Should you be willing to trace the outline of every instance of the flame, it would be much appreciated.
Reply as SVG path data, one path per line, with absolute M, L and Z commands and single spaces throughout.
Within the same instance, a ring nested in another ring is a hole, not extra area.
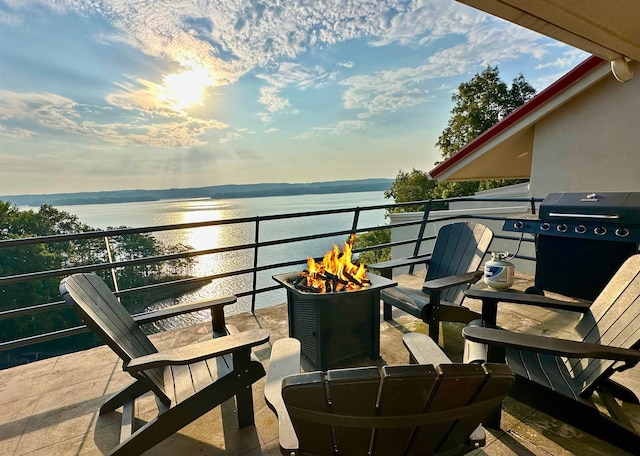
M 360 289 L 369 285 L 369 281 L 366 276 L 366 267 L 362 264 L 353 264 L 352 259 L 353 245 L 355 241 L 355 234 L 351 234 L 348 241 L 343 244 L 342 253 L 336 244 L 335 246 L 325 254 L 321 263 L 316 262 L 312 257 L 307 259 L 308 271 L 301 273 L 301 276 L 306 277 L 306 286 L 318 289 L 322 293 L 344 291 Z

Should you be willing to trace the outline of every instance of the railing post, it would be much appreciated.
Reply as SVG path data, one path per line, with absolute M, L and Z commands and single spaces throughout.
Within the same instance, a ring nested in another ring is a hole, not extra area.
M 530 199 L 531 211 L 532 215 L 534 215 L 536 214 L 536 210 L 534 198 L 532 196 Z
M 255 291 L 257 288 L 257 276 L 258 258 L 258 254 L 259 250 L 258 245 L 260 237 L 259 238 L 260 223 L 259 216 L 257 216 L 255 221 L 254 252 L 253 270 L 252 274 L 253 278 L 252 288 L 253 292 L 252 294 L 251 311 L 253 315 L 255 312 L 256 298 L 257 294 Z
M 114 288 L 114 292 L 118 293 L 119 289 L 117 275 L 115 270 L 112 266 L 112 268 L 110 268 L 110 272 Z M 108 236 L 105 236 L 104 239 L 109 264 L 113 263 L 112 253 L 110 247 L 109 239 Z M 120 300 L 119 296 L 117 299 Z
M 413 255 L 414 257 L 418 256 L 420 249 L 422 240 L 424 236 L 424 233 L 428 219 L 431 207 L 432 200 L 431 199 L 426 203 L 422 221 L 420 227 L 419 232 L 414 249 Z M 413 274 L 415 267 L 416 266 L 412 264 L 409 268 L 409 273 Z
M 360 212 L 362 210 L 358 207 L 356 207 L 354 212 L 354 216 L 352 224 L 352 234 L 356 230 L 358 225 Z

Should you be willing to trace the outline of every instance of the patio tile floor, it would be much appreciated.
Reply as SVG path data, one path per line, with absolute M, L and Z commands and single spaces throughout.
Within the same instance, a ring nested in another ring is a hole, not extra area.
M 106 346 L 0 371 L 0 455 L 103 455 L 118 442 L 120 413 L 116 412 L 100 417 L 97 412 L 104 399 L 128 382 L 130 377 L 122 371 L 118 358 Z M 151 455 L 234 455 L 240 456 L 279 455 L 276 417 L 266 406 L 263 395 L 264 379 L 254 384 L 255 426 L 238 430 L 231 401 L 213 410 L 144 454 Z M 472 454 L 500 455 L 610 455 L 627 454 L 613 446 L 507 397 L 505 401 L 501 431 L 488 430 L 487 445 Z M 498 315 L 498 324 L 506 328 L 541 334 L 555 334 L 570 337 L 570 330 L 577 317 L 566 312 L 501 305 Z M 427 332 L 427 325 L 394 309 L 394 320 L 381 323 L 381 358 L 376 364 L 398 364 L 408 362 L 408 356 L 401 342 L 402 335 L 409 331 Z M 241 329 L 260 327 L 270 330 L 271 341 L 255 351 L 267 370 L 271 344 L 288 333 L 286 309 L 285 304 L 256 311 L 255 315 L 234 315 L 227 319 Z M 153 335 L 153 339 L 160 349 L 207 337 L 207 323 Z M 461 325 L 443 323 L 441 346 L 453 361 L 460 361 L 462 354 Z M 640 393 L 640 369 L 636 368 L 616 376 L 617 380 Z M 138 419 L 146 420 L 156 415 L 155 402 L 148 396 L 138 411 Z M 422 282 L 422 274 L 397 276 L 402 285 L 419 287 Z M 640 406 L 629 405 L 625 409 L 640 428 Z M 514 287 L 525 287 L 532 278 L 519 276 Z M 467 306 L 479 308 L 479 303 L 467 301 Z M 372 363 L 367 358 L 351 364 Z

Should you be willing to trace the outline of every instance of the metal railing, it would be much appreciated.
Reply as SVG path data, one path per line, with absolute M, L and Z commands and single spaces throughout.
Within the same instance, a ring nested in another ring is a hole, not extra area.
M 123 228 L 15 239 L 0 240 L 0 256 L 9 249 L 43 244 L 72 243 L 100 239 L 104 240 L 106 253 L 104 262 L 70 266 L 24 273 L 0 276 L 0 292 L 8 285 L 34 283 L 47 279 L 58 279 L 74 273 L 84 272 L 111 271 L 112 287 L 117 297 L 131 296 L 159 289 L 184 286 L 196 286 L 231 277 L 251 275 L 251 288 L 232 292 L 240 298 L 249 297 L 251 301 L 250 311 L 255 312 L 258 295 L 281 288 L 278 284 L 263 286 L 259 285 L 258 274 L 267 272 L 271 275 L 280 272 L 284 269 L 306 264 L 307 257 L 260 264 L 261 253 L 269 247 L 281 245 L 286 246 L 324 238 L 333 238 L 378 230 L 408 227 L 417 227 L 417 236 L 414 238 L 366 247 L 353 251 L 357 253 L 414 244 L 414 254 L 418 254 L 422 243 L 436 236 L 424 236 L 426 226 L 433 222 L 430 218 L 430 209 L 434 203 L 469 202 L 511 202 L 527 204 L 531 213 L 535 213 L 535 205 L 542 200 L 517 198 L 480 198 L 466 197 L 446 200 L 433 200 L 340 209 L 280 214 L 189 223 L 152 226 L 139 228 Z M 141 234 L 155 234 L 178 230 L 194 229 L 213 226 L 241 226 L 254 232 L 253 242 L 245 242 L 219 247 L 121 260 L 114 260 L 109 249 L 113 237 Z M 231 252 L 250 252 L 253 260 L 251 266 L 195 277 L 191 277 L 150 285 L 120 289 L 115 271 L 120 268 L 162 263 L 182 259 L 225 254 Z M 263 240 L 261 228 L 266 222 L 281 220 L 293 222 L 297 219 L 320 216 L 333 216 L 337 214 L 351 214 L 351 226 L 345 229 L 317 234 L 306 234 L 278 239 Z M 358 226 L 362 213 L 368 211 L 393 211 L 414 206 L 425 206 L 423 216 L 416 221 L 376 226 Z M 42 334 L 27 335 L 16 339 L 0 341 L 0 352 L 29 346 L 87 332 L 86 326 L 73 326 Z M 27 316 L 34 318 L 46 318 L 45 313 L 67 307 L 62 299 L 44 303 L 23 302 L 14 308 L 7 309 L 5 304 L 0 312 L 0 322 Z M 472 219 L 505 221 L 504 217 L 485 215 L 458 215 L 449 217 L 438 217 L 438 222 L 463 218 Z M 495 238 L 522 243 L 522 238 L 503 233 L 496 233 Z M 290 250 L 295 254 L 305 254 L 302 244 Z M 517 256 L 523 260 L 536 261 L 533 257 Z

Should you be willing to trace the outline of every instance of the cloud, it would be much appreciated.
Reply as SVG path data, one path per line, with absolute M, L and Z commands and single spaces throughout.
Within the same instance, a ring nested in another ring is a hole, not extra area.
M 260 88 L 260 95 L 258 100 L 261 104 L 265 105 L 266 109 L 271 113 L 284 110 L 285 108 L 289 106 L 289 101 L 285 99 L 279 95 L 279 88 L 272 86 L 268 86 Z
M 293 139 L 300 140 L 308 140 L 312 138 L 323 134 L 336 135 L 342 135 L 354 131 L 366 129 L 371 125 L 371 121 L 359 120 L 346 120 L 323 126 L 315 127 L 308 131 L 294 137 Z
M 344 109 L 362 110 L 357 116 L 362 119 L 368 118 L 384 112 L 392 112 L 429 101 L 430 96 L 428 90 L 419 87 L 420 78 L 416 79 L 415 70 L 408 68 L 395 71 L 386 71 L 371 75 L 363 75 L 353 76 L 340 83 L 348 87 L 343 94 Z
M 59 20 L 51 12 L 73 19 L 78 16 L 100 23 L 91 39 L 118 54 L 126 43 L 128 55 L 138 59 L 139 66 L 118 67 L 117 76 L 108 75 L 109 93 L 94 91 L 90 97 L 60 96 L 53 90 L 0 90 L 0 136 L 6 139 L 38 138 L 85 143 L 82 147 L 124 150 L 135 145 L 137 153 L 146 148 L 201 150 L 213 146 L 226 149 L 255 131 L 256 118 L 268 126 L 262 132 L 284 131 L 276 122 L 285 113 L 288 120 L 301 109 L 300 99 L 312 105 L 328 86 L 336 92 L 327 91 L 337 102 L 321 113 L 306 113 L 304 125 L 317 122 L 294 139 L 309 139 L 329 135 L 345 135 L 384 124 L 386 115 L 431 102 L 451 85 L 442 78 L 464 76 L 487 65 L 495 65 L 526 56 L 541 62 L 537 69 L 560 67 L 581 56 L 577 52 L 549 62 L 543 61 L 554 41 L 451 0 L 355 0 L 341 3 L 333 0 L 302 0 L 295 2 L 224 0 L 29 0 L 3 0 L 11 12 L 0 11 L 0 24 L 26 28 L 30 12 L 37 12 L 41 20 Z M 203 87 L 221 98 L 197 111 L 178 107 L 174 99 L 160 96 L 169 70 L 177 72 L 203 68 L 214 84 Z M 223 121 L 224 103 L 234 103 L 233 95 L 251 93 L 259 108 L 247 103 L 250 117 L 236 105 L 228 110 L 231 127 Z M 356 52 L 345 53 L 345 44 L 354 45 Z M 223 86 L 247 84 L 235 90 Z M 241 129 L 243 121 L 254 130 Z
M 426 58 L 423 64 L 412 67 L 404 67 L 381 71 L 368 75 L 356 75 L 339 82 L 347 88 L 343 94 L 344 109 L 360 110 L 357 116 L 362 119 L 406 108 L 428 102 L 434 98 L 426 87 L 429 80 L 440 78 L 462 75 L 484 66 L 515 59 L 527 54 L 540 59 L 546 52 L 546 43 L 540 43 L 540 37 L 532 32 L 509 24 L 456 9 L 444 8 L 440 22 L 433 24 L 434 28 L 432 38 L 445 34 L 447 30 L 460 33 L 465 32 L 464 39 L 459 43 L 436 52 Z M 406 40 L 391 32 L 386 39 Z M 435 90 L 441 90 L 448 86 L 442 84 Z M 429 17 L 438 12 L 430 10 Z M 443 14 L 450 9 L 451 14 Z M 450 25 L 443 28 L 442 23 Z
M 227 125 L 216 120 L 206 120 L 174 115 L 170 118 L 151 119 L 139 116 L 140 112 L 119 122 L 110 122 L 106 120 L 111 117 L 111 109 L 79 104 L 68 98 L 49 93 L 22 93 L 0 89 L 0 120 L 12 119 L 28 126 L 22 126 L 23 134 L 58 136 L 65 134 L 80 135 L 96 140 L 121 146 L 134 145 L 143 145 L 167 148 L 178 147 L 188 147 L 204 144 L 199 138 L 208 130 L 226 128 Z
M 436 43 L 446 37 L 458 36 L 461 44 L 440 50 L 419 68 L 398 70 L 398 75 L 381 72 L 391 87 L 385 89 L 364 76 L 356 76 L 344 83 L 349 89 L 344 95 L 345 105 L 362 108 L 365 103 L 373 103 L 361 116 L 367 117 L 383 111 L 395 111 L 405 103 L 409 106 L 430 100 L 427 92 L 415 84 L 430 78 L 462 74 L 479 65 L 483 66 L 529 54 L 539 59 L 546 52 L 538 35 L 450 0 L 441 0 L 408 2 L 399 0 L 366 0 L 347 2 L 320 0 L 305 2 L 245 2 L 238 0 L 224 0 L 193 2 L 189 0 L 119 0 L 103 1 L 69 0 L 62 2 L 51 0 L 36 0 L 26 3 L 19 0 L 8 0 L 8 4 L 16 9 L 43 5 L 55 12 L 102 16 L 117 32 L 117 38 L 151 56 L 175 62 L 184 68 L 205 68 L 219 85 L 232 84 L 251 70 L 258 70 L 266 85 L 259 90 L 258 101 L 271 113 L 283 111 L 292 105 L 282 93 L 285 88 L 294 87 L 300 90 L 318 88 L 338 78 L 338 73 L 320 67 L 306 68 L 292 60 L 312 49 L 321 49 L 352 40 L 367 39 L 370 45 L 379 47 L 393 44 L 418 48 Z M 134 79 L 139 89 L 121 82 L 119 93 L 111 95 L 109 101 L 117 106 L 148 109 L 154 108 L 141 95 L 153 88 L 153 82 Z M 354 61 L 337 61 L 334 67 L 352 69 Z M 421 79 L 404 79 L 399 73 L 422 74 Z
M 551 68 L 565 69 L 570 68 L 574 66 L 578 63 L 586 58 L 589 54 L 583 51 L 576 49 L 569 49 L 563 53 L 563 56 L 556 59 L 552 61 L 540 64 L 535 66 L 536 70 Z
M 234 140 L 236 140 L 242 137 L 241 132 L 237 131 L 228 131 L 224 136 L 219 139 L 219 143 L 222 144 Z
M 23 19 L 19 15 L 2 11 L 0 11 L 0 23 L 8 26 L 17 27 L 22 26 L 24 23 Z
M 0 125 L 0 137 L 10 140 L 14 140 L 18 141 L 39 136 L 38 134 L 32 131 L 27 130 L 20 128 L 13 128 Z

